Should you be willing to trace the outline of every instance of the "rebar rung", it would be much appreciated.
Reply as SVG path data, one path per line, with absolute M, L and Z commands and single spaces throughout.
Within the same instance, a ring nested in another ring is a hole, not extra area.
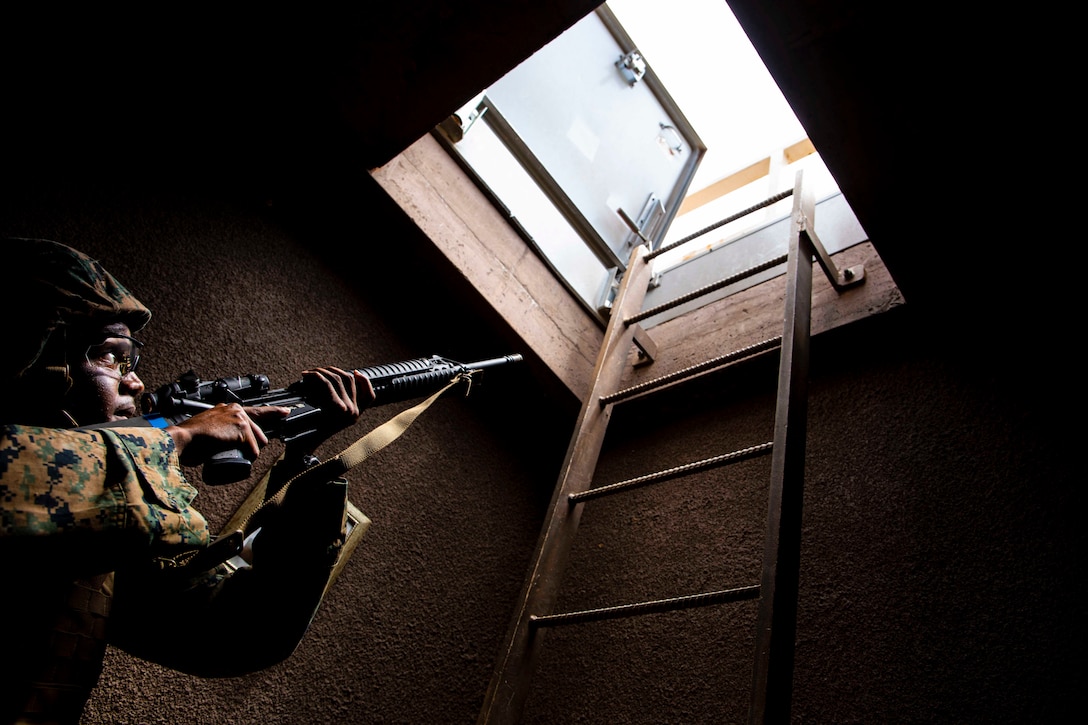
M 651 601 L 610 607 L 549 615 L 530 616 L 530 624 L 539 627 L 549 627 L 619 618 L 629 616 L 674 611 L 729 602 L 751 600 L 759 597 L 760 585 L 754 585 L 734 589 L 703 593 L 668 599 Z
M 731 276 L 692 291 L 669 301 L 642 311 L 629 317 L 624 318 L 623 323 L 628 326 L 657 314 L 698 298 L 765 271 L 786 263 L 789 255 L 781 255 Z
M 637 488 L 652 483 L 662 482 L 697 472 L 746 460 L 771 453 L 773 446 L 772 441 L 721 455 L 689 463 L 672 468 L 569 495 L 568 500 L 572 503 L 583 501 Z
M 682 380 L 713 369 L 736 363 L 754 356 L 781 347 L 782 336 L 777 336 L 763 341 L 682 369 L 661 377 L 646 381 L 606 396 L 600 396 L 599 401 L 601 406 L 620 401 Z
M 793 195 L 795 189 L 790 189 L 773 196 L 757 204 L 738 212 L 694 233 L 651 252 L 645 257 L 649 261 L 658 256 L 733 221 L 738 220 L 754 212 L 769 206 Z

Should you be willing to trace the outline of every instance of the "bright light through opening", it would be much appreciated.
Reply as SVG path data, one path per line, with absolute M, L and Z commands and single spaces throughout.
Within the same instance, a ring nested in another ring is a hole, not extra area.
M 674 0 L 668 4 L 653 0 L 608 0 L 610 8 L 708 148 L 689 190 L 688 201 L 674 220 L 663 244 L 674 243 L 792 187 L 797 169 L 804 169 L 806 185 L 812 185 L 817 199 L 839 192 L 835 183 L 816 152 L 788 164 L 783 150 L 807 139 L 807 134 L 724 0 Z M 658 272 L 728 242 L 747 231 L 789 214 L 788 200 L 719 229 L 658 257 L 654 267 Z M 724 180 L 766 159 L 767 173 L 725 196 L 715 196 L 715 185 L 728 187 Z

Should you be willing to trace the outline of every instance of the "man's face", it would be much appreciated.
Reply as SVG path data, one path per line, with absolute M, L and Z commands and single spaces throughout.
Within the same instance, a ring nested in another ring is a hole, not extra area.
M 133 417 L 139 414 L 139 398 L 146 387 L 132 368 L 138 355 L 138 345 L 129 338 L 130 331 L 126 324 L 116 323 L 89 331 L 87 335 L 78 337 L 69 348 L 69 365 L 73 385 L 65 399 L 65 408 L 79 425 L 91 425 Z

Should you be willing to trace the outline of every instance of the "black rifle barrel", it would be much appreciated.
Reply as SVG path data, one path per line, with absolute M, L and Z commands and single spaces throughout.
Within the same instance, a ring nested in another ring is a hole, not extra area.
M 513 354 L 467 364 L 459 363 L 436 356 L 356 369 L 370 379 L 389 377 L 399 374 L 410 374 L 440 367 L 446 367 L 455 368 L 459 371 L 479 370 L 504 364 L 521 361 L 524 357 L 520 354 Z
M 459 374 L 473 372 L 522 360 L 522 354 L 512 354 L 501 357 L 467 364 L 460 363 L 437 356 L 357 369 L 369 380 L 375 395 L 374 405 L 382 405 L 425 396 L 437 391 Z

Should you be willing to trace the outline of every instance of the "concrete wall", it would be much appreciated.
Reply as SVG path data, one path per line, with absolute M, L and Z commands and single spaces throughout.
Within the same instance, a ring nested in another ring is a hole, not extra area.
M 1064 419 L 1082 409 L 1083 396 L 1049 357 L 964 333 L 956 321 L 920 317 L 907 306 L 815 338 L 794 709 L 795 722 L 1059 722 L 1074 711 L 1074 687 L 1083 681 L 1083 464 L 1073 455 L 1080 428 Z M 562 459 L 574 413 L 539 360 L 531 358 L 510 383 L 480 388 L 472 398 L 443 400 L 391 447 L 351 474 L 351 498 L 375 521 L 297 652 L 286 663 L 249 677 L 211 681 L 180 675 L 111 650 L 102 682 L 86 712 L 85 723 L 467 723 L 475 720 Z M 193 368 L 206 377 L 261 371 L 286 384 L 304 367 L 318 363 L 369 364 L 438 353 L 460 358 L 510 353 L 511 331 L 490 316 L 473 289 L 429 253 L 413 228 L 363 174 L 357 184 L 315 189 L 308 198 L 256 199 L 149 181 L 136 185 L 69 184 L 11 185 L 0 198 L 0 233 L 54 237 L 94 254 L 154 310 L 143 371 L 150 386 Z M 549 633 L 524 721 L 531 723 L 698 723 L 742 721 L 748 703 L 754 603 L 574 627 Z M 579 608 L 757 583 L 768 463 L 765 458 L 587 505 L 561 607 Z M 648 403 L 618 406 L 598 480 L 604 483 L 770 440 L 774 369 L 760 363 Z M 203 489 L 197 503 L 214 522 L 223 522 L 244 489 Z M 190 647 L 201 636 L 176 622 L 169 634 Z M 395 412 L 369 411 L 356 436 Z M 329 454 L 355 439 L 348 432 L 327 445 Z
M 1073 451 L 1079 435 L 1061 423 L 1057 414 L 1073 402 L 1037 368 L 1010 365 L 985 355 L 984 346 L 946 339 L 906 306 L 814 339 L 802 544 L 793 723 L 1010 723 L 1071 721 L 1083 668 L 1083 532 L 1083 465 Z M 566 707 L 564 722 L 734 723 L 745 722 L 757 604 L 753 602 L 549 630 L 526 722 L 549 723 Z M 765 458 L 587 503 L 560 612 L 758 584 L 770 460 Z M 775 360 L 701 380 L 688 391 L 617 410 L 599 475 L 601 485 L 772 440 Z
M 554 416 L 534 389 L 530 362 L 507 378 L 483 381 L 467 400 L 456 396 L 439 401 L 396 442 L 350 474 L 352 499 L 374 522 L 297 653 L 286 663 L 261 674 L 235 680 L 206 681 L 173 673 L 111 650 L 101 686 L 86 712 L 86 723 L 157 722 L 433 722 L 465 719 L 477 709 L 536 533 L 535 528 L 565 441 L 539 429 Z M 150 185 L 142 187 L 64 187 L 14 189 L 0 197 L 0 226 L 4 234 L 41 236 L 67 242 L 94 255 L 154 311 L 140 374 L 150 387 L 165 383 L 191 368 L 205 379 L 263 371 L 279 386 L 295 380 L 302 369 L 316 364 L 367 365 L 439 354 L 466 361 L 514 352 L 480 314 L 431 280 L 420 256 L 411 254 L 409 239 L 395 233 L 379 242 L 366 229 L 330 223 L 330 211 L 301 229 L 283 207 Z M 215 526 L 222 525 L 248 489 L 241 485 L 202 489 L 198 505 Z M 370 409 L 356 428 L 327 443 L 320 453 L 333 454 L 407 404 Z M 167 623 L 163 636 L 176 638 L 179 646 L 199 646 L 200 632 L 188 631 L 183 623 Z M 363 221 L 373 206 L 361 198 L 349 215 Z M 16 595 L 19 584 L 8 581 L 5 595 Z

